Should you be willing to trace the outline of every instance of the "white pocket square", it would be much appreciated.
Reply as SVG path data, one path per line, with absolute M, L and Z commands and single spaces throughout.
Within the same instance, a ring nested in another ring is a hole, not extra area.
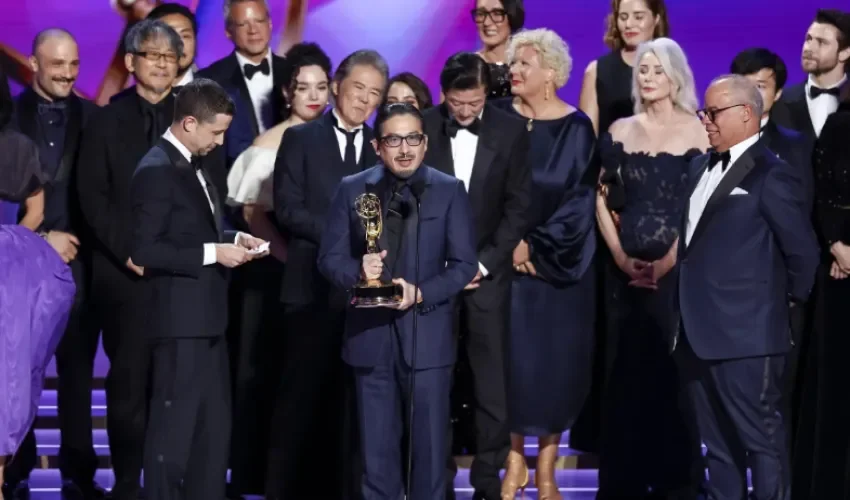
M 736 187 L 731 191 L 730 196 L 744 195 L 748 195 L 747 191 L 741 188 L 737 187 Z

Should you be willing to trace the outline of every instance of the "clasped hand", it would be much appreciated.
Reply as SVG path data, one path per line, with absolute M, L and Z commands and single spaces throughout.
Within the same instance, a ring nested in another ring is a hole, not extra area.
M 846 279 L 850 273 L 850 247 L 841 242 L 836 242 L 831 245 L 830 250 L 834 260 L 830 268 L 830 276 L 834 279 Z
M 657 261 L 648 262 L 628 256 L 617 259 L 617 266 L 630 277 L 629 286 L 657 290 L 658 286 L 658 281 L 670 271 L 675 265 L 675 258 L 669 253 Z
M 401 303 L 397 304 L 382 306 L 403 311 L 407 310 L 415 304 L 422 301 L 421 291 L 411 284 L 402 278 L 396 278 L 391 281 L 402 288 L 402 299 Z M 373 254 L 365 254 L 362 259 L 362 263 L 361 268 L 363 277 L 367 280 L 375 280 L 380 279 L 384 267 L 383 260 L 387 255 L 387 251 L 384 250 L 379 253 Z

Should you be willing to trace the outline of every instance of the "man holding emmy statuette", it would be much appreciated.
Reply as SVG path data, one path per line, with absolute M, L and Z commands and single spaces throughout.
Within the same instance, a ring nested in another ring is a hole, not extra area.
M 318 265 L 321 273 L 337 287 L 350 291 L 351 307 L 346 316 L 342 356 L 354 369 L 363 470 L 360 493 L 365 500 L 396 500 L 404 495 L 410 500 L 431 500 L 444 496 L 447 476 L 445 462 L 448 451 L 449 398 L 455 353 L 453 334 L 453 301 L 478 272 L 473 222 L 468 197 L 462 182 L 421 163 L 428 145 L 420 112 L 411 104 L 399 103 L 380 108 L 375 124 L 376 139 L 371 142 L 382 164 L 343 179 L 331 204 L 319 250 Z M 402 438 L 408 430 L 408 458 L 404 460 Z

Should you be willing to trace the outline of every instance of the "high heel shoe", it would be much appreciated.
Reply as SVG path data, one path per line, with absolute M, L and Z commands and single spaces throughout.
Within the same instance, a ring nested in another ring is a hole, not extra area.
M 560 435 L 544 437 L 540 439 L 537 467 L 534 479 L 538 492 L 538 500 L 563 500 L 555 478 L 555 464 L 558 454 L 558 444 L 560 440 Z
M 506 462 L 506 470 L 505 475 L 502 481 L 501 492 L 501 500 L 515 500 L 517 491 L 522 495 L 529 482 L 529 471 L 524 457 L 518 452 L 511 450 Z

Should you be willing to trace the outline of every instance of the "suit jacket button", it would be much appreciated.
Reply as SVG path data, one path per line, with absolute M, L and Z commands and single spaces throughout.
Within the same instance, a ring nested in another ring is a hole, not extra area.
M 170 408 L 172 403 L 171 402 L 170 400 L 166 401 L 165 402 L 165 406 L 166 408 Z
M 157 456 L 157 460 L 159 463 L 163 463 L 164 461 L 164 456 L 160 454 L 160 455 Z

